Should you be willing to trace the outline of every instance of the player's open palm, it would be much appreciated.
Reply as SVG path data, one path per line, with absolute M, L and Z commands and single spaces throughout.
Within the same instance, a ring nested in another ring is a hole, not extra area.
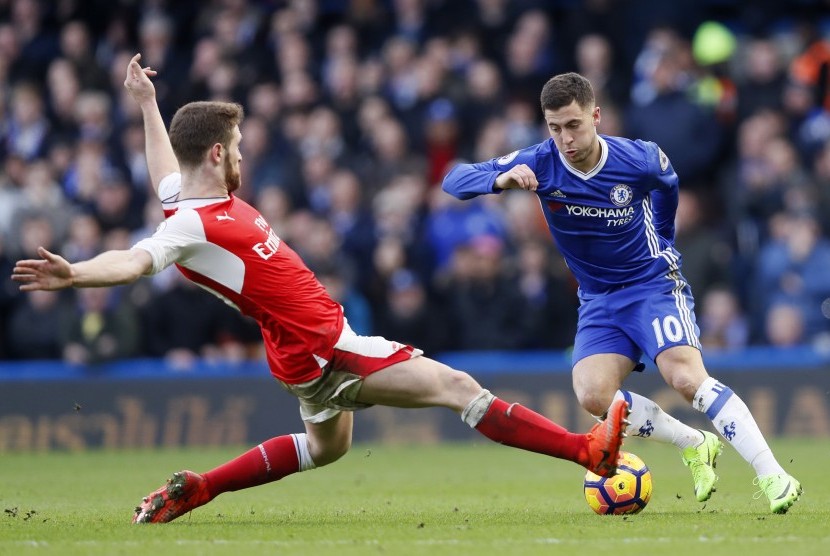
M 128 66 L 127 73 L 124 85 L 131 95 L 139 104 L 143 101 L 155 100 L 155 89 L 153 84 L 149 77 L 158 73 L 148 67 L 142 68 L 139 63 L 142 54 L 136 54 L 131 60 Z
M 19 260 L 15 265 L 12 276 L 13 280 L 21 283 L 20 291 L 49 290 L 58 290 L 71 286 L 71 280 L 72 270 L 69 262 L 62 257 L 48 251 L 42 247 L 38 247 L 38 254 L 42 259 Z
M 495 186 L 500 189 L 521 189 L 529 191 L 536 191 L 538 185 L 538 181 L 532 169 L 525 164 L 520 164 L 513 167 L 509 170 L 499 175 L 496 180 Z

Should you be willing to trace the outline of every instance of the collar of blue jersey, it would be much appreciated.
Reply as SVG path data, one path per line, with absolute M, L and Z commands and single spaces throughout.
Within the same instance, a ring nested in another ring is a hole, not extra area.
M 574 175 L 584 180 L 590 179 L 602 170 L 608 158 L 608 147 L 606 141 L 599 135 L 598 139 L 601 151 L 601 155 L 599 160 L 595 167 L 588 172 L 587 173 L 572 167 L 561 153 L 558 153 L 560 159 L 567 170 Z

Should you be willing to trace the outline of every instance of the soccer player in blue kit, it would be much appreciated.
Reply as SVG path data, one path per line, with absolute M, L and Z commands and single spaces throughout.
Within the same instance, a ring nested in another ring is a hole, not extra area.
M 714 468 L 723 445 L 716 435 L 692 428 L 664 412 L 653 400 L 621 388 L 624 380 L 633 370 L 642 370 L 641 357 L 645 354 L 655 362 L 663 378 L 697 410 L 706 414 L 717 430 L 756 471 L 756 484 L 769 500 L 772 513 L 785 513 L 801 495 L 802 485 L 779 465 L 744 401 L 726 385 L 709 376 L 703 364 L 691 290 L 680 271 L 682 257 L 674 247 L 674 221 L 678 198 L 678 179 L 667 156 L 655 143 L 597 134 L 600 114 L 590 82 L 578 73 L 565 73 L 551 78 L 542 89 L 541 106 L 551 139 L 487 162 L 456 165 L 445 178 L 442 189 L 461 200 L 514 188 L 536 192 L 553 238 L 579 285 L 580 308 L 573 353 L 572 383 L 581 406 L 595 416 L 603 414 L 615 398 L 626 398 L 631 408 L 627 433 L 674 444 L 682 451 L 682 459 L 692 472 L 697 501 L 709 500 L 717 479 Z

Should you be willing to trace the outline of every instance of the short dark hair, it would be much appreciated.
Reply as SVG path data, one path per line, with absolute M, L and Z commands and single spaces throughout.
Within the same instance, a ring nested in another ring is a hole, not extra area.
M 178 162 L 184 166 L 199 166 L 205 154 L 214 144 L 218 143 L 228 148 L 232 139 L 234 127 L 240 124 L 244 116 L 244 111 L 241 105 L 236 103 L 199 101 L 189 103 L 183 106 L 175 113 L 170 126 L 169 135 L 172 147 Z
M 588 79 L 577 73 L 571 72 L 557 75 L 547 81 L 542 90 L 540 99 L 542 111 L 559 109 L 569 105 L 574 101 L 582 108 L 593 108 L 595 97 L 592 85 Z

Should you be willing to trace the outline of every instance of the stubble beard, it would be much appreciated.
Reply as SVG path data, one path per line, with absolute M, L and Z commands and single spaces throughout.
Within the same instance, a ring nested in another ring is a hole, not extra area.
M 225 182 L 229 193 L 236 191 L 241 187 L 241 175 L 239 171 L 235 171 L 231 163 L 229 158 L 226 158 L 224 166 L 225 176 Z

